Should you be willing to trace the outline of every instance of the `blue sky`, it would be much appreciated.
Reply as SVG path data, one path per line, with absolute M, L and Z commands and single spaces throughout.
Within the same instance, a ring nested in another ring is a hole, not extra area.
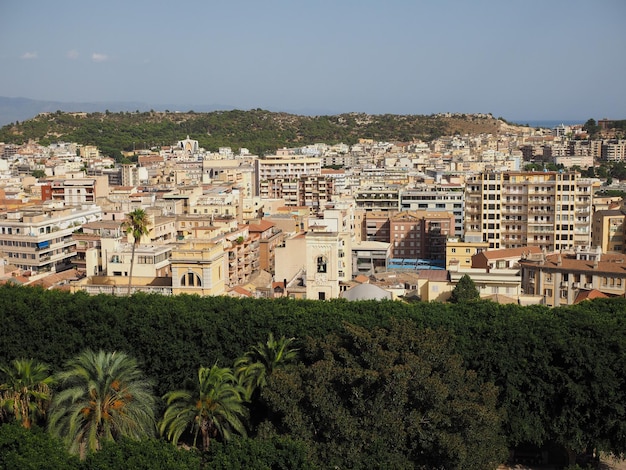
M 626 118 L 626 27 L 626 0 L 378 0 L 231 0 L 227 1 L 151 0 L 1 0 L 0 5 L 0 96 L 71 102 L 128 101 L 181 106 L 181 110 L 193 109 L 193 105 L 219 105 L 230 108 L 328 114 L 352 112 L 407 114 L 428 114 L 440 112 L 492 113 L 510 120 Z

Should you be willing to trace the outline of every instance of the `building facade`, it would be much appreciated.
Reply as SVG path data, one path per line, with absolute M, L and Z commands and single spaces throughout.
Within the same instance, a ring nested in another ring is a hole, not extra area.
M 465 240 L 470 241 L 479 241 L 488 242 L 491 249 L 534 246 L 551 251 L 589 246 L 591 242 L 591 223 L 593 188 L 594 180 L 580 178 L 580 174 L 575 172 L 485 172 L 468 179 L 466 187 L 465 228 Z

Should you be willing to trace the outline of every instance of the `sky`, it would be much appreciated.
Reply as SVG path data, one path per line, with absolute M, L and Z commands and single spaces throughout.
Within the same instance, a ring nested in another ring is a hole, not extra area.
M 201 105 L 213 105 L 227 109 L 263 109 L 304 114 L 336 114 L 353 111 L 374 114 L 490 113 L 511 121 L 613 119 L 626 119 L 626 0 L 221 0 L 0 0 L 0 96 L 64 102 L 146 102 L 159 111 L 159 105 L 180 106 L 183 112 Z

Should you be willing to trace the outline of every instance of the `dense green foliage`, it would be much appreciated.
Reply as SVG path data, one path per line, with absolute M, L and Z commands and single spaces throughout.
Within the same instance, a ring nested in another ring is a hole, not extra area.
M 388 141 L 410 141 L 416 139 L 428 141 L 443 135 L 450 135 L 456 130 L 465 128 L 469 131 L 492 132 L 496 121 L 490 118 L 407 115 L 371 115 L 351 113 L 333 116 L 300 116 L 255 109 L 248 111 L 235 110 L 206 113 L 169 113 L 153 112 L 92 113 L 84 115 L 59 112 L 39 115 L 32 119 L 21 123 L 8 125 L 0 129 L 0 141 L 8 143 L 23 143 L 32 139 L 46 145 L 52 142 L 65 141 L 96 145 L 103 154 L 121 160 L 121 151 L 139 150 L 174 144 L 188 135 L 199 142 L 200 146 L 212 151 L 217 151 L 219 147 L 227 146 L 237 150 L 242 147 L 260 155 L 283 147 L 312 144 L 317 142 L 353 144 L 360 138 Z
M 480 299 L 480 294 L 473 280 L 469 275 L 465 274 L 459 280 L 452 292 L 449 301 L 455 303 L 471 301 Z
M 37 427 L 27 429 L 16 423 L 0 425 L 0 469 L 5 470 L 19 469 L 24 470 L 77 470 L 81 468 L 78 458 L 70 455 L 59 440 Z
M 378 347 L 366 348 L 368 335 L 389 336 L 382 344 L 393 343 L 398 335 L 409 335 L 410 327 L 396 332 L 394 322 L 410 321 L 417 328 L 412 334 L 426 341 L 426 328 L 446 339 L 438 360 L 452 361 L 459 356 L 458 376 L 475 371 L 474 387 L 495 385 L 497 414 L 502 413 L 502 435 L 510 447 L 522 443 L 557 444 L 576 453 L 590 447 L 622 454 L 626 451 L 626 377 L 626 298 L 600 299 L 565 308 L 524 307 L 479 301 L 454 304 L 382 302 L 312 301 L 245 299 L 185 296 L 168 297 L 138 294 L 128 297 L 93 296 L 32 288 L 7 286 L 0 288 L 0 364 L 8 364 L 16 358 L 25 357 L 47 363 L 53 372 L 61 370 L 66 361 L 87 348 L 124 352 L 137 359 L 138 365 L 154 383 L 158 395 L 183 388 L 190 389 L 202 363 L 229 367 L 255 344 L 265 342 L 271 332 L 277 337 L 297 338 L 292 345 L 301 351 L 299 361 L 275 371 L 267 381 L 269 387 L 274 373 L 305 383 L 323 372 L 324 361 L 333 361 L 345 367 L 352 363 L 346 375 L 330 369 L 319 385 L 331 391 L 350 383 L 358 391 L 357 374 L 379 374 L 402 365 L 384 366 L 388 352 Z M 262 392 L 266 414 L 256 422 L 248 423 L 249 442 L 240 449 L 259 445 L 258 452 L 275 441 L 256 443 L 259 438 L 275 436 L 302 444 L 301 451 L 313 459 L 341 453 L 307 437 L 306 429 L 290 434 L 298 415 L 307 424 L 325 411 L 313 408 L 314 389 L 301 388 L 297 392 L 306 398 L 300 407 L 275 399 L 281 396 L 295 399 L 284 391 L 295 383 L 283 383 L 274 398 Z M 344 410 L 336 416 L 357 416 L 358 402 L 346 402 L 350 397 L 334 392 Z M 370 442 L 388 439 L 374 423 L 370 427 Z M 347 436 L 337 447 L 346 446 L 354 425 L 347 419 L 340 431 Z M 220 448 L 220 452 L 236 452 L 237 446 Z M 377 455 L 392 459 L 398 455 L 384 454 L 382 446 Z M 452 382 L 445 374 L 439 376 L 443 384 Z M 401 392 L 404 382 L 391 382 Z M 419 365 L 418 353 L 409 359 Z M 462 461 L 448 460 L 453 468 Z
M 496 407 L 497 391 L 493 385 L 482 383 L 475 373 L 464 369 L 461 358 L 453 353 L 446 335 L 429 330 L 418 329 L 411 321 L 392 322 L 389 328 L 368 329 L 346 324 L 345 330 L 318 340 L 312 339 L 305 344 L 303 361 L 297 366 L 277 371 L 270 377 L 268 387 L 261 393 L 279 418 L 273 423 L 278 433 L 315 444 L 317 464 L 340 469 L 348 462 L 354 469 L 419 468 L 444 468 L 467 469 L 494 468 L 506 458 L 507 450 L 500 428 L 501 418 Z

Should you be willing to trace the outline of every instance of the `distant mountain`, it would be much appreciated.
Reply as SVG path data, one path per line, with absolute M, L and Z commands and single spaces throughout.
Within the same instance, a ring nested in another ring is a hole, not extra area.
M 192 110 L 196 112 L 209 112 L 219 110 L 230 110 L 235 108 L 231 106 L 223 105 L 170 105 L 164 104 L 158 105 L 139 102 L 66 102 L 35 100 L 21 97 L 15 98 L 0 96 L 0 127 L 18 121 L 23 121 L 31 119 L 43 112 L 54 112 L 58 111 L 71 112 L 103 112 L 107 110 L 111 112 L 139 111 L 144 112 L 152 110 L 159 111 L 175 111 L 186 112 Z

